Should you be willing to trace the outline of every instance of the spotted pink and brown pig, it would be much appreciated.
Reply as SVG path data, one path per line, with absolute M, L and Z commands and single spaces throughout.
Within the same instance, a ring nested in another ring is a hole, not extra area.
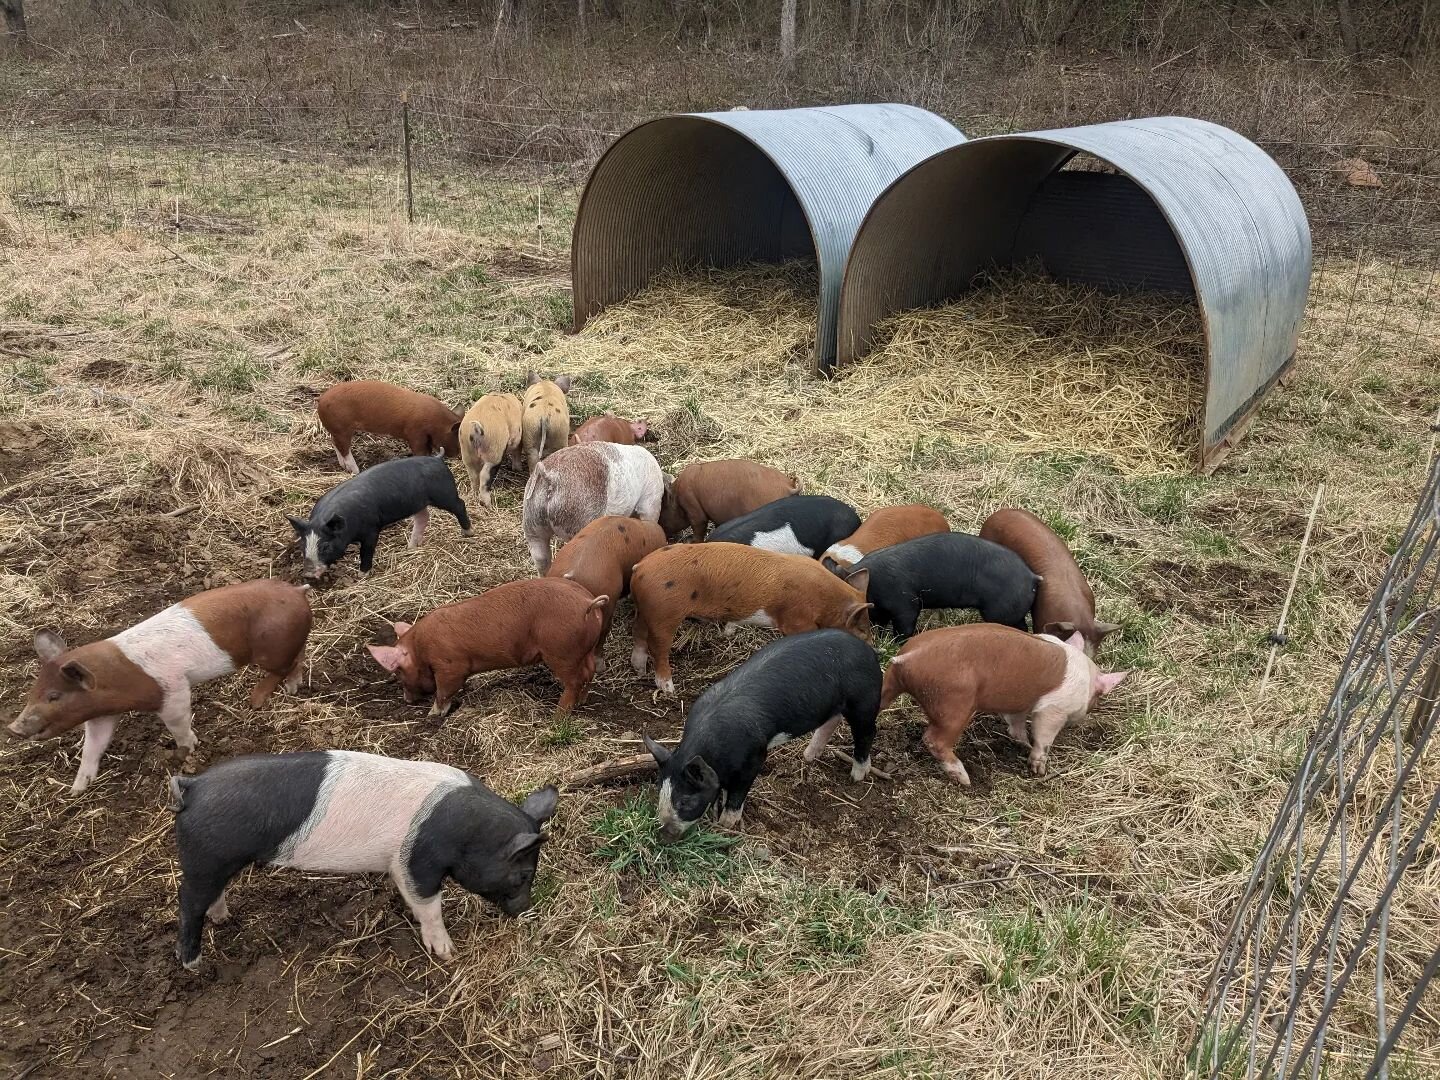
M 266 578 L 220 588 L 195 595 L 110 638 L 70 649 L 59 634 L 41 630 L 34 643 L 43 665 L 23 707 L 8 729 L 12 735 L 35 741 L 56 737 L 84 723 L 85 739 L 72 793 L 80 793 L 93 781 L 120 716 L 130 712 L 157 712 L 184 755 L 197 746 L 191 722 L 191 688 L 253 664 L 266 672 L 251 694 L 251 707 L 262 706 L 281 682 L 292 693 L 301 679 L 304 648 L 313 621 L 306 587 Z

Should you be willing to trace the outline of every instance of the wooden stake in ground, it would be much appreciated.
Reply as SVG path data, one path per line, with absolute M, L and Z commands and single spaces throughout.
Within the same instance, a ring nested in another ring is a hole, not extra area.
M 1321 483 L 1317 488 L 1288 589 L 1275 631 L 1271 635 L 1271 647 L 1262 679 L 1259 695 L 1264 696 L 1279 647 L 1285 642 L 1284 629 L 1302 565 L 1308 546 L 1323 494 L 1325 484 Z

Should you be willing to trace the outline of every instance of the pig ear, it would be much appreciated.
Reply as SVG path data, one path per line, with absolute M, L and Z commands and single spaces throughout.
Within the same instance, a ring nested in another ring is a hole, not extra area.
M 331 516 L 325 524 L 326 530 L 331 533 L 337 533 L 343 530 L 345 525 L 345 518 L 341 515 L 337 514 Z
M 854 625 L 861 615 L 870 610 L 875 606 L 871 603 L 867 603 L 862 605 L 858 605 L 848 613 L 846 621 L 847 626 Z
M 297 534 L 304 537 L 310 529 L 310 522 L 306 519 L 286 515 L 289 522 Z
M 568 394 L 572 387 L 572 380 L 570 376 L 566 375 L 560 375 L 553 378 L 552 380 L 561 391 Z
M 42 630 L 35 635 L 34 642 L 34 647 L 37 654 L 42 661 L 49 661 L 54 659 L 65 652 L 67 647 L 63 637 L 58 633 L 48 630 Z
M 843 575 L 843 579 L 863 596 L 867 591 L 871 571 L 867 568 L 857 570 L 853 570 Z
M 538 824 L 544 823 L 554 815 L 558 800 L 558 790 L 553 786 L 546 786 L 534 792 L 525 799 L 521 806 L 521 810 L 529 817 Z
M 1094 625 L 1094 632 L 1098 640 L 1123 629 L 1120 624 L 1105 622 L 1096 622 Z
M 535 384 L 540 381 L 538 374 L 532 370 L 527 371 L 526 384 L 527 387 Z
M 647 433 L 648 429 L 646 420 L 631 421 L 632 434 L 637 438 L 643 439 Z
M 702 757 L 697 755 L 688 761 L 684 769 L 684 776 L 693 783 L 707 787 L 719 787 L 718 777 L 714 770 Z
M 1068 621 L 1055 621 L 1045 624 L 1040 632 L 1057 638 L 1064 642 L 1076 631 L 1075 625 Z
M 1096 678 L 1095 683 L 1097 691 L 1102 696 L 1109 693 L 1129 675 L 1129 671 L 1101 673 Z
M 536 833 L 521 833 L 512 837 L 501 851 L 501 858 L 513 862 L 518 862 L 534 853 L 544 841 L 543 835 Z
M 642 739 L 646 748 L 659 765 L 663 767 L 671 758 L 672 752 L 649 737 L 646 733 L 642 732 Z
M 93 673 L 82 663 L 72 660 L 61 668 L 61 675 L 68 681 L 79 686 L 86 691 L 92 690 L 95 685 L 95 679 Z
M 412 628 L 412 624 L 404 622 L 394 622 L 392 627 L 396 636 L 397 640 Z
M 378 663 L 387 671 L 394 672 L 402 665 L 403 651 L 397 646 L 382 646 L 370 644 L 366 647 Z

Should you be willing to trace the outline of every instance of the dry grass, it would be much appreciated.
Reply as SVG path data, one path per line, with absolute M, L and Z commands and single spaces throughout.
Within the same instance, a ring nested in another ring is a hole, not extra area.
M 468 231 L 392 228 L 331 207 L 221 234 L 125 226 L 113 231 L 7 208 L 0 304 L 0 618 L 0 691 L 13 703 L 33 676 L 28 634 L 54 624 L 78 641 L 109 633 L 204 585 L 296 570 L 284 511 L 303 508 L 341 476 L 313 419 L 313 394 L 341 375 L 390 378 L 460 402 L 538 368 L 575 374 L 577 416 L 607 409 L 655 420 L 663 464 L 738 454 L 765 459 L 862 508 L 923 499 L 969 530 L 1000 504 L 1030 505 L 1067 537 L 1097 588 L 1103 615 L 1127 626 L 1108 657 L 1137 673 L 1089 724 L 1060 738 L 1050 778 L 1037 783 L 996 726 L 981 722 L 961 749 L 976 788 L 950 787 L 917 744 L 918 716 L 908 705 L 883 719 L 876 755 L 895 781 L 851 785 L 840 766 L 777 750 L 752 798 L 742 844 L 705 832 L 675 849 L 655 845 L 647 788 L 567 794 L 544 855 L 537 911 L 512 923 L 451 888 L 446 904 L 459 959 L 433 964 L 388 883 L 252 871 L 234 888 L 231 922 L 209 934 L 200 975 L 173 963 L 175 871 L 161 789 L 168 764 L 153 720 L 126 722 L 89 793 L 67 797 L 79 740 L 0 749 L 4 847 L 0 1060 L 126 1075 L 303 1075 L 333 1060 L 336 1074 L 532 1076 L 1152 1076 L 1173 1073 L 1227 914 L 1421 478 L 1440 376 L 1433 339 L 1347 332 L 1341 290 L 1318 293 L 1295 384 L 1266 401 L 1251 435 L 1214 479 L 1191 478 L 1152 433 L 1106 443 L 1117 422 L 1051 401 L 1002 413 L 958 351 L 916 371 L 899 342 L 829 383 L 802 374 L 811 328 L 806 278 L 792 267 L 665 283 L 570 338 L 563 266 L 517 257 L 533 225 L 533 189 L 493 185 Z M 455 762 L 511 796 L 636 747 L 637 732 L 678 733 L 684 704 L 765 638 L 758 630 L 727 642 L 712 628 L 688 629 L 676 657 L 681 703 L 658 698 L 628 670 L 626 619 L 616 625 L 608 669 L 572 724 L 551 718 L 558 689 L 543 670 L 476 677 L 445 727 L 433 730 L 363 652 L 389 619 L 405 618 L 529 571 L 518 525 L 519 484 L 508 478 L 470 540 L 441 518 L 420 552 L 387 534 L 366 582 L 349 565 L 318 595 L 307 686 L 259 714 L 244 703 L 252 678 L 238 675 L 197 693 L 200 767 L 241 751 L 342 747 Z M 1033 286 L 984 307 L 993 377 L 1016 375 L 1005 354 L 1035 356 L 1034 326 L 1073 327 L 1055 351 L 1115 363 L 1094 299 Z M 1295 602 L 1289 645 L 1263 700 L 1255 689 L 1316 482 L 1330 491 Z M 1437 902 L 1431 874 L 1404 897 L 1391 925 L 1428 926 Z M 1141 408 L 1163 413 L 1163 379 L 1141 390 Z M 362 465 L 396 450 L 362 441 Z M 1183 344 L 1182 326 L 1149 318 Z

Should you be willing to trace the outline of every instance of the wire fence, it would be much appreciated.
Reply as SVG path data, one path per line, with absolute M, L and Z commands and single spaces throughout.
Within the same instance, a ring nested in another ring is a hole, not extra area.
M 1192 1076 L 1209 1078 L 1356 1077 L 1409 1080 L 1440 1075 L 1440 877 L 1436 823 L 1440 810 L 1440 771 L 1433 748 L 1440 698 L 1440 459 L 1433 472 L 1384 578 L 1357 629 L 1331 700 L 1256 861 L 1254 871 L 1238 903 L 1209 985 L 1190 1061 Z

